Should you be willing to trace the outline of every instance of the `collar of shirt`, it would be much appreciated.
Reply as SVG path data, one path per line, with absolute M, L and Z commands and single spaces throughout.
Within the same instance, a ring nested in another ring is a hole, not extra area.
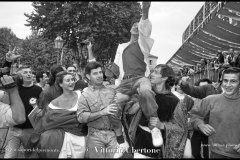
M 97 86 L 89 85 L 89 88 L 93 90 L 93 91 L 96 90 L 101 89 L 106 87 L 102 84 L 103 85 Z

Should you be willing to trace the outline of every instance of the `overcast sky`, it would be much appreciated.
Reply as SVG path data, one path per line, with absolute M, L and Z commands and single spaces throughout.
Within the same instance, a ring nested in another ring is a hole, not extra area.
M 180 47 L 182 43 L 182 34 L 203 5 L 205 2 L 180 2 L 174 1 L 176 2 L 152 2 L 149 15 L 149 18 L 152 22 L 153 28 L 152 33 L 152 37 L 155 41 L 152 49 L 151 54 L 158 56 L 158 63 L 166 63 L 167 61 Z M 27 19 L 24 15 L 24 13 L 30 13 L 33 11 L 32 2 L 0 2 L 0 27 L 6 27 L 11 28 L 18 38 L 24 39 L 27 36 L 31 34 L 30 28 L 23 25 L 27 23 L 26 20 Z

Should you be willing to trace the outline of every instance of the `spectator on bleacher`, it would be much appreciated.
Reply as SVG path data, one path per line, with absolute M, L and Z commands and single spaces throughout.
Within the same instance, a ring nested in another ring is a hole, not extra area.
M 197 73 L 197 65 L 194 65 L 194 74 Z
M 206 74 L 207 68 L 207 60 L 205 58 L 200 60 L 201 68 L 201 77 L 205 77 L 208 75 Z
M 225 58 L 223 53 L 225 52 L 223 52 L 219 50 L 218 49 L 217 58 L 214 62 L 215 73 L 214 76 L 214 80 L 217 80 L 218 78 L 218 76 L 222 66 L 223 66 L 225 62 Z
M 240 58 L 239 60 L 240 51 L 236 50 L 235 49 L 233 58 L 233 62 L 232 66 L 236 67 L 240 67 Z
M 217 58 L 215 62 L 213 63 L 221 65 L 224 64 L 224 57 L 223 53 L 219 50 L 217 53 Z
M 228 54 L 227 58 L 228 62 L 228 65 L 229 63 L 232 67 L 233 65 L 234 52 L 232 48 L 230 48 L 227 54 Z
M 197 79 L 200 79 L 201 77 L 201 64 L 199 63 L 197 63 L 197 70 L 196 75 Z
M 194 66 L 190 66 L 188 72 L 188 76 L 192 76 L 194 73 Z
M 210 77 L 210 59 L 207 59 L 206 62 L 206 68 L 205 66 L 206 70 L 206 77 Z
M 187 67 L 189 66 L 184 65 L 183 70 L 183 75 L 186 76 L 187 76 L 189 68 Z
M 209 79 L 212 81 L 214 81 L 214 75 L 215 71 L 214 64 L 214 59 L 211 59 L 209 65 Z

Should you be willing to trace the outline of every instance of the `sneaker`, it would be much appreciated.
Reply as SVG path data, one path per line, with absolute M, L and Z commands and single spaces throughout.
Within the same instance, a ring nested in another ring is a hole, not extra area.
M 152 138 L 153 146 L 158 147 L 162 146 L 163 142 L 163 140 L 161 132 L 158 128 L 154 127 L 151 131 Z
M 121 158 L 123 155 L 125 151 L 126 153 L 127 149 L 128 151 L 129 145 L 125 140 L 125 142 L 120 144 L 120 146 L 118 143 L 118 148 L 116 153 L 114 154 L 113 158 Z

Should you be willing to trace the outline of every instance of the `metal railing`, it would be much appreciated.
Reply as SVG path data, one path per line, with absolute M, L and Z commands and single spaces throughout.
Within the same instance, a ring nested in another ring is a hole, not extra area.
M 219 79 L 219 71 L 220 73 L 222 69 L 220 68 L 216 69 L 212 68 L 211 69 L 205 70 L 198 73 L 194 73 L 194 74 L 188 76 L 191 78 L 191 83 L 193 84 L 197 82 L 198 82 L 198 80 L 205 78 L 207 78 L 211 80 L 213 82 L 217 82 Z

